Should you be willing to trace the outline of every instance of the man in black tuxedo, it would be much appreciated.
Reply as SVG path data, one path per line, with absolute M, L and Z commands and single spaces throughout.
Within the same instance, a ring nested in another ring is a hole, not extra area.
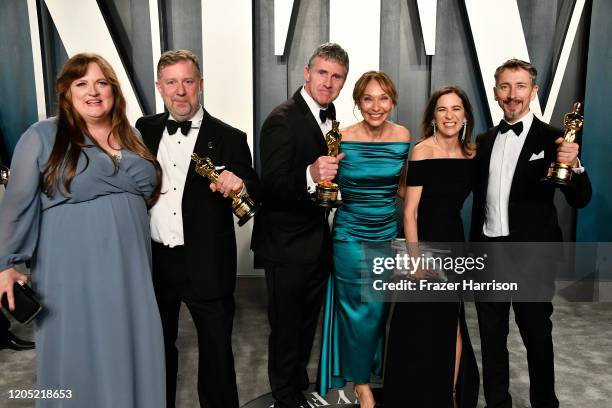
M 23 340 L 14 335 L 10 330 L 10 322 L 0 310 L 0 350 L 5 349 L 11 349 L 17 351 L 33 349 L 35 345 L 33 342 Z M 0 168 L 5 167 L 4 154 L 4 139 L 0 130 Z M 4 183 L 9 180 L 2 179 L 0 182 L 0 199 L 4 193 Z
M 578 159 L 579 144 L 565 142 L 562 137 L 563 131 L 542 122 L 531 113 L 528 105 L 536 96 L 538 88 L 536 82 L 537 71 L 530 63 L 512 58 L 498 67 L 495 73 L 496 84 L 494 88 L 495 99 L 504 112 L 504 118 L 498 125 L 477 137 L 477 183 L 474 194 L 471 228 L 472 241 L 490 242 L 503 251 L 504 242 L 555 242 L 562 241 L 554 200 L 555 187 L 540 183 L 551 161 L 557 161 L 571 165 L 573 173 L 573 185 L 560 188 L 568 203 L 575 208 L 586 207 L 591 195 L 591 187 L 587 174 Z M 519 330 L 527 351 L 530 381 L 530 401 L 533 408 L 560 406 L 554 388 L 554 361 L 551 317 L 553 310 L 551 301 L 529 302 L 476 302 L 482 349 L 484 394 L 488 408 L 512 408 L 512 400 L 509 391 L 509 367 L 507 341 L 510 305 L 512 305 Z M 554 261 L 543 254 L 531 254 L 525 252 L 509 258 L 518 276 L 527 268 L 542 277 L 541 284 L 548 279 L 553 286 Z
M 256 200 L 258 184 L 245 134 L 213 117 L 200 105 L 199 96 L 203 88 L 203 81 L 197 57 L 188 50 L 167 51 L 161 56 L 157 69 L 157 87 L 169 112 L 140 118 L 136 124 L 148 148 L 157 156 L 163 171 L 161 197 L 151 210 L 151 227 L 153 263 L 153 280 L 164 333 L 167 380 L 167 407 L 174 407 L 178 362 L 178 351 L 175 344 L 177 338 L 179 311 L 182 301 L 188 307 L 197 331 L 199 349 L 198 392 L 201 406 L 220 408 L 238 408 L 238 400 L 231 340 L 234 311 L 234 291 L 236 280 L 236 245 L 231 200 L 226 198 L 229 191 L 242 192 L 244 188 Z M 191 156 L 192 152 L 211 158 L 220 173 L 217 185 L 197 174 Z
M 309 358 L 322 301 L 325 284 L 331 270 L 331 244 L 326 210 L 313 204 L 308 196 L 316 182 L 335 178 L 342 154 L 336 158 L 328 156 L 324 136 L 331 128 L 331 119 L 336 118 L 333 103 L 343 86 L 348 72 L 348 55 L 338 44 L 326 43 L 316 48 L 304 70 L 304 84 L 292 97 L 272 111 L 263 124 L 260 144 L 261 174 L 265 200 L 255 220 L 252 243 L 252 248 L 264 261 L 268 292 L 268 313 L 271 330 L 269 341 L 269 378 L 276 408 L 308 407 L 303 392 L 309 384 L 306 368 Z

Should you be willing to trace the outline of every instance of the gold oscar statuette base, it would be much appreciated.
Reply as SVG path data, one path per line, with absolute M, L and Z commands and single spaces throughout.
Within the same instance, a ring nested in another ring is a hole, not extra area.
M 547 174 L 541 181 L 546 184 L 560 186 L 565 186 L 570 184 L 572 180 L 573 172 L 571 166 L 563 163 L 552 162 L 548 169 Z
M 259 205 L 255 204 L 250 197 L 244 197 L 236 196 L 240 199 L 232 199 L 232 210 L 238 219 L 238 225 L 241 226 L 250 220 L 255 214 L 259 208 Z
M 564 131 L 563 138 L 565 143 L 574 143 L 584 124 L 584 118 L 581 113 L 582 105 L 579 101 L 573 104 L 573 110 L 564 116 Z M 552 162 L 549 167 L 546 176 L 541 179 L 541 182 L 548 185 L 559 186 L 566 186 L 572 183 L 572 178 L 574 174 L 571 166 L 567 164 L 559 162 Z
M 336 208 L 341 206 L 342 202 L 338 199 L 339 185 L 331 181 L 323 181 L 316 184 L 316 190 L 311 198 L 315 205 L 327 208 Z M 332 123 L 332 129 L 325 134 L 325 141 L 328 148 L 328 156 L 333 157 L 337 157 L 339 153 L 339 149 L 341 142 L 342 136 L 339 130 L 339 121 L 333 120 Z
M 336 183 L 328 182 L 317 184 L 315 193 L 313 199 L 316 205 L 323 207 L 330 208 L 336 208 L 341 206 L 342 204 L 341 200 L 338 200 L 338 194 L 339 188 Z
M 238 219 L 238 225 L 241 226 L 250 220 L 255 214 L 259 208 L 259 204 L 255 203 L 246 192 L 239 194 L 233 191 L 228 194 L 232 202 L 231 206 L 233 212 Z M 219 176 L 212 161 L 207 157 L 200 157 L 194 152 L 191 157 L 196 164 L 195 169 L 198 174 L 209 179 L 211 183 L 216 183 Z

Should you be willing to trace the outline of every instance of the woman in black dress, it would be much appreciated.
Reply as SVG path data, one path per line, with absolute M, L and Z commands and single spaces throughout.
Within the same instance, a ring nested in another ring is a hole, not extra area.
M 404 302 L 396 304 L 390 327 L 384 391 L 385 408 L 414 407 L 475 407 L 478 399 L 479 376 L 465 321 L 463 303 L 458 300 L 442 302 Z M 411 255 L 418 256 L 418 242 L 464 242 L 464 231 L 460 212 L 464 202 L 471 191 L 475 150 L 470 141 L 474 122 L 471 106 L 464 91 L 455 86 L 446 86 L 433 93 L 426 107 L 421 125 L 423 137 L 413 149 L 407 173 L 404 218 L 404 231 Z M 432 278 L 435 272 L 420 269 L 412 278 Z

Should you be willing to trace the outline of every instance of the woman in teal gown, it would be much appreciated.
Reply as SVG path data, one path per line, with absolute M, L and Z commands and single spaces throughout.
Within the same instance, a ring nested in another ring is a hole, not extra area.
M 375 402 L 369 385 L 371 374 L 381 377 L 384 336 L 388 306 L 382 302 L 361 302 L 363 253 L 360 245 L 364 242 L 390 241 L 398 236 L 398 222 L 395 203 L 397 194 L 403 195 L 404 188 L 405 164 L 409 148 L 410 135 L 407 129 L 386 119 L 397 103 L 397 92 L 391 80 L 384 72 L 369 71 L 362 75 L 355 85 L 353 98 L 363 117 L 363 121 L 342 130 L 342 142 L 339 149 L 347 155 L 340 163 L 338 178 L 343 204 L 336 213 L 333 231 L 333 252 L 334 270 L 327 289 L 319 378 L 319 393 L 324 396 L 330 389 L 343 387 L 347 381 L 355 384 L 355 392 L 362 408 L 374 408 Z

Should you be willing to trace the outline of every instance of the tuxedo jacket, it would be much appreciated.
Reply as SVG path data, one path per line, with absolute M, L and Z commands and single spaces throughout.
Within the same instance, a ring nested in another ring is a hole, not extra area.
M 231 199 L 223 197 L 220 193 L 210 191 L 210 181 L 195 172 L 195 163 L 191 161 L 185 183 L 181 206 L 182 210 L 185 258 L 187 270 L 194 289 L 203 299 L 214 299 L 232 294 L 235 288 L 236 274 L 236 243 L 234 229 L 234 217 L 231 208 Z M 193 151 L 200 156 L 208 156 L 216 166 L 224 166 L 243 180 L 250 196 L 256 201 L 259 193 L 259 184 L 257 175 L 252 167 L 251 155 L 247 142 L 245 133 L 228 125 L 212 116 L 204 109 L 204 115 Z M 157 155 L 159 145 L 169 113 L 164 113 L 139 118 L 135 127 L 141 132 L 144 142 L 153 154 Z M 182 137 L 179 131 L 173 137 Z
M 517 242 L 553 242 L 562 241 L 554 199 L 555 187 L 541 183 L 541 179 L 546 176 L 549 165 L 556 159 L 557 146 L 554 142 L 557 138 L 563 135 L 563 131 L 547 124 L 534 117 L 517 162 L 511 185 L 508 207 L 510 239 Z M 477 137 L 476 172 L 476 180 L 473 201 L 470 236 L 472 241 L 480 241 L 482 237 L 491 154 L 498 131 L 498 125 Z M 575 208 L 581 208 L 587 205 L 591 197 L 591 185 L 586 171 L 581 174 L 574 174 L 571 186 L 560 188 L 568 203 Z M 535 160 L 529 160 L 536 155 L 540 155 L 542 151 L 545 157 Z
M 271 112 L 262 126 L 260 142 L 261 176 L 263 191 L 263 205 L 256 217 L 251 244 L 251 248 L 260 256 L 269 261 L 284 263 L 310 263 L 318 260 L 321 252 L 329 242 L 329 230 L 324 209 L 313 204 L 307 192 L 306 169 L 319 157 L 327 154 L 327 149 L 321 129 L 308 106 L 300 93 L 300 88 L 292 97 Z

